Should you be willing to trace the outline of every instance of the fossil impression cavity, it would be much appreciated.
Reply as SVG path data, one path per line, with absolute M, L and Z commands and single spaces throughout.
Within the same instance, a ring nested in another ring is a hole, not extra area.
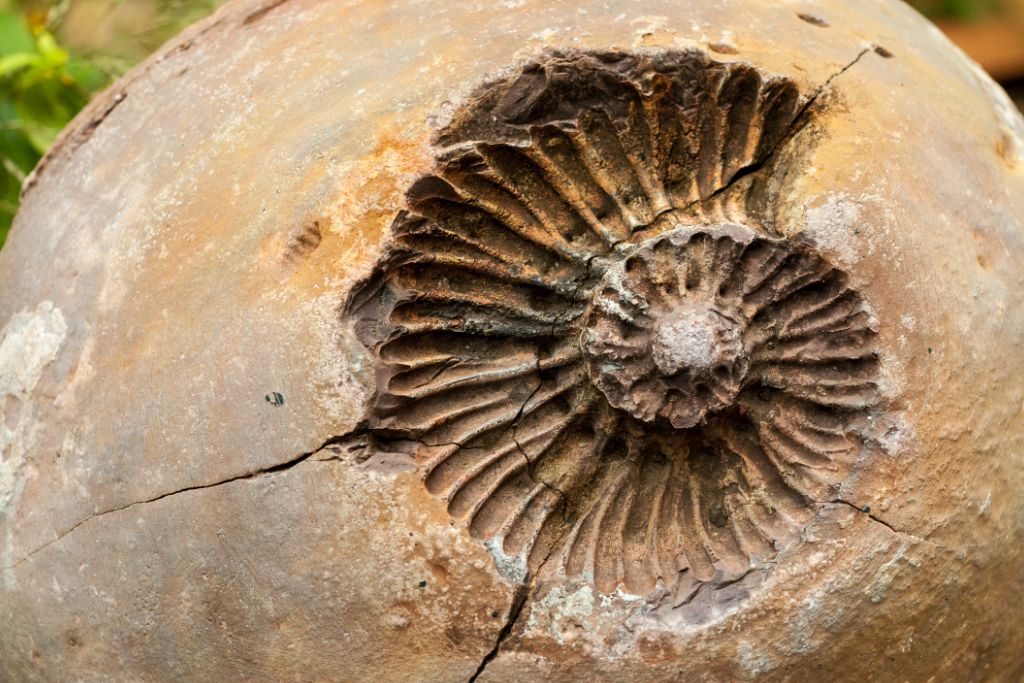
M 379 358 L 378 395 L 368 416 L 378 444 L 415 451 L 428 490 L 447 501 L 449 512 L 480 538 L 497 540 L 506 555 L 524 555 L 531 570 L 550 563 L 606 592 L 647 593 L 659 585 L 680 590 L 733 580 L 774 556 L 776 545 L 790 538 L 834 492 L 870 444 L 861 435 L 879 401 L 874 316 L 847 274 L 808 245 L 782 239 L 772 227 L 771 161 L 801 118 L 808 100 L 790 80 L 763 75 L 750 66 L 717 64 L 698 53 L 671 53 L 655 59 L 618 54 L 552 55 L 485 89 L 438 134 L 437 172 L 414 183 L 393 228 L 393 247 L 350 303 L 362 340 Z

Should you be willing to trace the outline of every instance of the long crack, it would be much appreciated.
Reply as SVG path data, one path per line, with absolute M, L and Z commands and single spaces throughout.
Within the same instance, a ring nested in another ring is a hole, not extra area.
M 568 497 L 566 493 L 555 485 L 542 479 L 536 472 L 535 467 L 536 463 L 531 459 L 518 439 L 517 429 L 527 405 L 544 385 L 543 374 L 543 358 L 538 351 L 536 362 L 539 381 L 537 386 L 524 402 L 511 424 L 511 437 L 520 455 L 526 460 L 528 477 L 536 483 L 544 486 L 558 495 L 562 501 L 564 510 L 563 517 L 568 511 Z M 584 266 L 584 273 L 576 282 L 572 290 L 568 295 L 569 300 L 575 301 L 577 295 L 590 281 L 593 276 L 593 263 L 599 257 L 595 255 L 588 258 Z M 555 317 L 548 330 L 551 337 L 555 337 L 555 330 L 561 325 L 567 323 L 571 313 L 566 313 Z M 613 243 L 611 247 L 612 251 L 618 243 Z
M 537 588 L 536 578 L 540 575 L 558 545 L 553 543 L 535 571 L 527 570 L 527 574 L 523 581 L 517 588 L 506 620 L 496 638 L 493 646 L 486 654 L 473 674 L 468 680 L 468 683 L 475 683 L 489 665 L 499 654 L 502 646 L 514 629 L 529 599 Z M 510 425 L 510 434 L 520 454 L 527 462 L 527 473 L 531 480 L 553 491 L 560 496 L 563 504 L 564 514 L 568 511 L 568 498 L 562 490 L 539 477 L 534 470 L 534 463 L 529 457 L 517 438 L 516 429 L 526 407 L 543 385 L 542 379 L 524 402 Z M 541 371 L 541 358 L 538 353 L 537 360 L 538 371 Z M 589 274 L 593 258 L 587 261 L 587 273 Z M 580 282 L 575 291 L 583 286 Z
M 518 439 L 517 430 L 519 422 L 526 407 L 536 394 L 543 386 L 543 380 L 541 380 L 535 389 L 526 399 L 520 408 L 518 413 L 511 423 L 508 431 L 512 440 L 515 445 L 517 450 L 526 462 L 527 474 L 534 483 L 543 486 L 557 494 L 561 499 L 564 505 L 568 505 L 568 499 L 566 493 L 553 484 L 544 480 L 536 473 L 535 468 L 536 463 L 531 459 Z M 540 370 L 540 359 L 538 356 L 538 370 Z
M 536 586 L 535 579 L 542 571 L 555 549 L 554 544 L 534 571 L 529 570 L 521 583 L 516 587 L 507 617 L 493 644 L 467 682 L 473 683 L 481 676 L 488 665 L 497 657 L 503 644 L 511 634 Z M 555 486 L 537 476 L 533 468 L 534 464 L 517 438 L 516 429 L 530 402 L 543 387 L 544 383 L 542 378 L 522 403 L 509 424 L 502 433 L 508 433 L 521 457 L 525 460 L 527 474 L 533 482 L 552 490 L 562 498 L 563 504 L 567 504 L 566 494 Z M 456 442 L 431 443 L 412 435 L 403 435 L 410 441 L 429 447 L 451 446 L 467 450 L 487 450 L 480 447 L 475 447 Z M 541 372 L 542 356 L 538 354 L 536 359 L 537 371 Z M 557 322 L 552 324 L 552 332 Z M 576 291 L 583 285 L 579 284 Z M 590 264 L 588 260 L 588 274 Z
M 517 588 L 509 611 L 509 615 L 498 636 L 493 647 L 484 657 L 472 676 L 468 679 L 468 683 L 474 683 L 483 673 L 487 667 L 497 656 L 503 643 L 507 639 L 518 620 L 532 591 L 529 585 L 524 583 Z
M 685 212 L 691 210 L 698 205 L 713 202 L 735 187 L 740 181 L 763 170 L 775 157 L 780 150 L 784 149 L 795 136 L 806 127 L 809 122 L 807 118 L 812 110 L 813 106 L 828 89 L 834 80 L 844 74 L 856 65 L 867 54 L 872 51 L 873 47 L 865 47 L 858 53 L 856 57 L 842 68 L 831 75 L 807 100 L 797 112 L 792 121 L 786 134 L 779 139 L 766 154 L 759 159 L 748 165 L 737 170 L 729 180 L 723 186 L 704 198 L 699 198 L 691 202 L 681 209 Z
M 30 551 L 14 564 L 0 567 L 0 571 L 15 569 L 41 551 L 66 537 L 77 529 L 91 520 L 138 506 L 156 502 L 186 492 L 212 488 L 237 481 L 257 478 L 286 471 L 322 452 L 333 446 L 344 443 L 362 434 L 364 430 L 357 429 L 344 435 L 330 437 L 315 449 L 301 454 L 283 462 L 213 482 L 183 487 L 172 491 L 91 514 L 60 533 L 54 538 Z
M 558 544 L 552 544 L 547 553 L 534 571 L 529 571 L 523 582 L 517 587 L 507 618 L 495 641 L 494 645 L 484 657 L 473 675 L 469 678 L 467 683 L 474 683 L 484 672 L 487 667 L 499 654 L 502 646 L 512 633 L 522 614 L 526 605 L 538 588 L 537 578 L 541 575 L 548 562 L 554 554 Z M 562 493 L 557 489 L 553 489 L 557 492 Z

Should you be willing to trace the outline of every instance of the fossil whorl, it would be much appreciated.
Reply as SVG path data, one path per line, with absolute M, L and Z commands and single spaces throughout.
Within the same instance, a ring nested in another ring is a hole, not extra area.
M 508 556 L 524 555 L 530 568 L 557 561 L 567 575 L 591 579 L 599 590 L 645 593 L 656 587 L 730 582 L 773 555 L 834 493 L 868 445 L 860 435 L 878 399 L 874 318 L 847 276 L 808 245 L 781 238 L 762 226 L 772 207 L 770 159 L 797 123 L 808 102 L 787 79 L 764 77 L 751 66 L 713 63 L 699 53 L 674 53 L 656 58 L 601 54 L 554 55 L 484 89 L 440 134 L 437 172 L 415 183 L 393 227 L 393 248 L 349 303 L 362 339 L 379 357 L 378 391 L 369 419 L 378 442 L 414 450 L 429 491 L 447 500 L 449 512 L 481 538 L 496 540 Z

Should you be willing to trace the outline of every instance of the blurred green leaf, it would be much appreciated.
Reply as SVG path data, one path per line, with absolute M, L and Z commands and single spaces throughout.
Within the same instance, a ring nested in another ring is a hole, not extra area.
M 975 21 L 999 13 L 1005 9 L 1005 3 L 1001 0 L 909 0 L 910 4 L 927 16 L 937 19 L 944 19 L 956 21 Z
M 5 55 L 0 58 L 0 78 L 10 77 L 25 68 L 40 65 L 40 60 L 39 56 L 33 53 L 25 52 L 18 52 Z
M 0 9 L 0 56 L 14 53 L 31 52 L 35 49 L 35 41 L 31 32 L 19 14 L 6 10 Z
M 0 244 L 1 244 L 16 211 L 22 181 L 37 161 L 39 154 L 23 131 L 21 123 L 14 114 L 12 104 L 0 100 Z
M 17 208 L 21 184 L 63 128 L 88 101 L 90 94 L 105 86 L 112 79 L 110 74 L 82 59 L 73 59 L 46 27 L 36 20 L 49 15 L 39 13 L 37 8 L 22 14 L 0 9 L 0 246 L 4 240 Z
M 188 25 L 213 11 L 224 0 L 0 0 L 0 246 L 17 208 L 21 184 L 62 129 L 90 98 L 137 62 Z
M 53 36 L 47 32 L 42 32 L 37 39 L 37 50 L 47 66 L 63 66 L 67 61 L 68 57 L 67 52 L 58 46 Z

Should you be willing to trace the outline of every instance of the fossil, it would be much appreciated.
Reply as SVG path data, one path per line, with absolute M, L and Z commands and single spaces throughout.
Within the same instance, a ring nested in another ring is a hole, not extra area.
M 790 681 L 1024 681 L 1024 372 L 1024 122 L 1004 93 L 903 0 L 701 0 L 324 2 L 320 0 L 230 0 L 98 96 L 64 131 L 24 185 L 19 212 L 0 256 L 0 681 L 241 680 L 569 682 Z
M 533 570 L 548 560 L 606 592 L 648 593 L 656 587 L 730 582 L 767 561 L 835 492 L 867 447 L 863 428 L 879 399 L 875 317 L 846 274 L 806 243 L 784 239 L 764 225 L 772 203 L 770 160 L 808 103 L 789 79 L 766 77 L 746 64 L 717 64 L 698 52 L 649 57 L 624 54 L 553 54 L 484 89 L 438 134 L 437 170 L 413 184 L 393 226 L 393 247 L 349 303 L 362 341 L 379 357 L 378 392 L 368 421 L 378 442 L 414 450 L 428 490 L 446 500 L 449 512 L 480 538 L 498 539 L 506 555 L 525 555 Z

